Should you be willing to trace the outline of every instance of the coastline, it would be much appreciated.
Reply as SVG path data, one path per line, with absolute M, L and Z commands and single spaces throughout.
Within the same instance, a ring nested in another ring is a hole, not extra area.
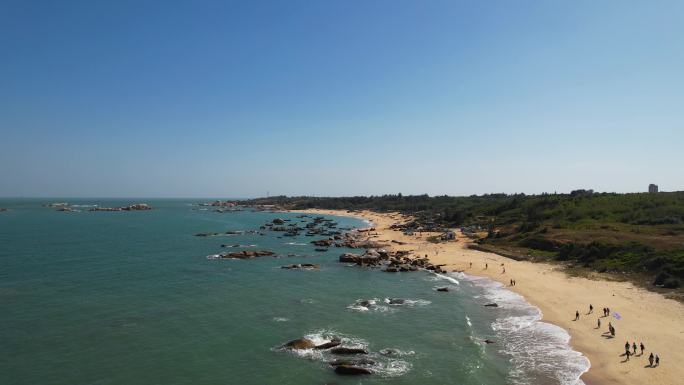
M 495 254 L 467 248 L 471 240 L 459 234 L 456 241 L 433 243 L 427 241 L 428 237 L 436 234 L 406 235 L 388 228 L 391 224 L 402 221 L 402 217 L 399 213 L 351 212 L 344 210 L 330 210 L 310 209 L 296 211 L 320 214 L 353 217 L 369 221 L 375 229 L 372 236 L 377 240 L 386 241 L 390 250 L 411 250 L 414 255 L 427 255 L 433 264 L 445 264 L 444 269 L 451 271 L 459 271 L 472 276 L 486 277 L 501 283 L 509 290 L 518 294 L 543 313 L 540 321 L 561 327 L 571 336 L 570 345 L 589 359 L 591 367 L 580 378 L 588 385 L 596 385 L 617 383 L 675 385 L 684 377 L 684 367 L 675 363 L 684 361 L 684 305 L 660 295 L 635 286 L 628 282 L 618 282 L 570 277 L 553 264 L 518 261 Z M 645 355 L 624 360 L 624 341 L 646 344 Z M 619 320 L 613 317 L 601 318 L 602 326 L 597 330 L 597 320 L 603 307 L 607 307 L 621 316 Z M 661 356 L 661 365 L 656 368 L 647 368 L 650 351 Z M 602 336 L 607 329 L 608 321 L 616 328 L 616 337 L 612 339 Z M 581 313 L 578 321 L 573 321 L 576 309 Z M 589 304 L 594 306 L 593 314 L 587 315 Z M 516 279 L 516 286 L 509 286 L 510 279 Z M 503 274 L 501 263 L 507 269 Z

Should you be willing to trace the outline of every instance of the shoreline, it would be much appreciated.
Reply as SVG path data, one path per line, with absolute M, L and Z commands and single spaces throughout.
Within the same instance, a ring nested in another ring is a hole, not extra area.
M 444 264 L 447 271 L 459 271 L 475 277 L 485 277 L 503 284 L 505 288 L 520 295 L 531 305 L 539 308 L 542 314 L 540 321 L 560 327 L 570 335 L 570 346 L 590 360 L 590 368 L 579 377 L 586 385 L 597 385 L 619 383 L 639 384 L 644 383 L 656 383 L 660 385 L 676 385 L 684 375 L 684 367 L 676 364 L 684 361 L 684 305 L 663 296 L 635 286 L 628 282 L 618 282 L 567 276 L 557 265 L 515 260 L 495 254 L 469 249 L 470 239 L 458 233 L 456 241 L 433 243 L 427 242 L 427 237 L 434 234 L 423 233 L 410 236 L 388 228 L 391 224 L 402 221 L 404 217 L 399 213 L 351 212 L 344 210 L 309 209 L 292 211 L 350 217 L 369 221 L 375 229 L 372 237 L 379 241 L 386 241 L 390 250 L 411 250 L 414 255 L 427 255 L 433 264 Z M 624 341 L 646 344 L 644 356 L 632 356 L 628 362 L 624 360 Z M 609 307 L 613 313 L 619 313 L 621 320 L 612 316 L 601 319 L 601 329 L 596 328 L 602 307 Z M 656 368 L 649 368 L 647 356 L 652 352 L 661 356 L 661 365 Z M 609 321 L 616 329 L 616 337 L 611 339 L 603 336 Z M 575 310 L 580 311 L 580 319 L 574 322 Z M 588 314 L 589 303 L 594 306 L 593 314 Z M 509 286 L 510 279 L 516 279 L 516 286 Z M 391 241 L 399 241 L 405 244 L 398 244 Z

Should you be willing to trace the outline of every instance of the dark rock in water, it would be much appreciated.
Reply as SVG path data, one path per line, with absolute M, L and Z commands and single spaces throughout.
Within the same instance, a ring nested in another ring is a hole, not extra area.
M 498 304 L 494 303 L 488 303 L 490 304 L 486 304 L 483 306 L 488 307 L 498 307 Z
M 319 269 L 320 267 L 321 266 L 317 264 L 306 263 L 302 264 L 294 264 L 281 266 L 282 269 Z
M 323 247 L 330 247 L 333 243 L 333 241 L 332 240 L 325 239 L 321 240 L 318 240 L 310 242 L 316 246 Z
M 345 358 L 341 359 L 337 359 L 328 363 L 332 366 L 346 365 L 350 366 L 367 365 L 373 365 L 376 363 L 374 360 L 366 358 L 358 358 L 348 359 Z
M 437 288 L 436 291 L 443 292 L 447 292 L 450 290 L 446 287 L 439 287 L 441 288 Z
M 256 251 L 248 251 L 232 252 L 222 256 L 222 258 L 226 258 L 247 259 L 256 257 L 267 256 L 272 256 L 276 254 L 270 251 L 262 250 L 258 250 Z
M 398 350 L 394 349 L 386 348 L 388 349 L 381 349 L 379 353 L 385 356 L 391 357 L 395 357 L 400 355 L 400 353 Z
M 369 307 L 372 305 L 370 301 L 368 300 L 363 300 L 357 303 L 360 306 L 368 308 Z
M 327 349 L 335 347 L 340 345 L 341 344 L 341 340 L 336 338 L 328 342 L 317 346 L 316 345 L 315 349 Z
M 394 273 L 399 272 L 399 269 L 396 267 L 388 267 L 383 271 L 388 272 Z
M 343 253 L 339 258 L 339 262 L 350 263 L 356 263 L 360 260 L 360 256 L 356 254 L 350 253 Z
M 333 354 L 343 355 L 362 354 L 368 354 L 368 350 L 361 348 L 338 347 L 331 350 Z
M 400 305 L 405 303 L 405 301 L 404 299 L 394 298 L 390 298 L 388 301 L 389 304 L 392 305 Z
M 320 252 L 327 252 L 328 250 L 329 249 L 321 248 L 315 248 L 315 251 Z
M 275 224 L 284 224 L 285 220 L 284 220 L 280 218 L 276 218 L 272 220 L 272 223 Z
M 310 340 L 305 338 L 300 338 L 302 339 L 297 339 L 290 341 L 283 345 L 285 348 L 298 350 L 299 349 L 312 349 L 316 347 L 315 343 L 314 342 Z
M 198 233 L 194 235 L 198 237 L 204 237 L 215 236 L 219 234 L 220 233 Z
M 334 370 L 336 374 L 345 375 L 367 375 L 372 374 L 372 371 L 368 369 L 356 366 L 348 365 L 337 365 Z
M 487 344 L 492 344 L 496 342 L 494 341 L 489 339 L 486 339 L 483 341 Z

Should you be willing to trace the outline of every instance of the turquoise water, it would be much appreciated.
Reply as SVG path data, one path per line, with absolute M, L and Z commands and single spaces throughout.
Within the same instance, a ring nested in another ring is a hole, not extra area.
M 317 384 L 572 384 L 586 368 L 587 360 L 567 347 L 567 334 L 558 328 L 537 322 L 540 314 L 522 299 L 486 280 L 458 275 L 440 277 L 423 272 L 390 274 L 337 263 L 338 254 L 349 250 L 334 248 L 320 254 L 308 242 L 321 237 L 279 237 L 280 233 L 195 238 L 194 233 L 253 230 L 277 217 L 300 221 L 293 214 L 253 212 L 219 213 L 196 210 L 192 200 L 147 201 L 155 210 L 143 212 L 58 212 L 40 205 L 50 200 L 0 200 L 0 206 L 12 210 L 0 214 L 0 375 L 0 384 Z M 316 339 L 331 335 L 341 336 L 346 344 L 367 347 L 376 363 L 373 376 L 354 378 L 337 376 L 325 362 L 333 358 L 327 353 L 307 351 L 298 355 L 278 348 L 282 343 L 305 336 Z M 214 260 L 206 257 L 219 252 L 241 250 L 220 248 L 221 244 L 254 245 L 283 255 L 246 260 Z M 281 265 L 304 262 L 322 264 L 319 271 L 282 270 Z M 72 199 L 68 203 L 116 206 L 139 202 Z M 376 299 L 377 305 L 365 312 L 353 306 L 357 299 Z M 340 227 L 364 226 L 358 219 L 335 217 Z M 385 297 L 412 299 L 408 305 L 394 306 L 383 303 Z M 447 293 L 435 292 L 434 287 L 448 285 L 453 289 Z M 502 306 L 494 310 L 482 304 L 496 300 Z M 497 341 L 490 346 L 481 342 L 487 338 Z M 379 353 L 385 349 L 395 349 L 389 356 Z

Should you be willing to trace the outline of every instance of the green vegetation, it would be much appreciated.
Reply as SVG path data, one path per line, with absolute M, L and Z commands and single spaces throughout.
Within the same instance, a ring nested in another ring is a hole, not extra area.
M 251 200 L 249 204 L 273 204 L 296 209 L 314 208 L 355 210 L 368 209 L 382 212 L 395 211 L 416 216 L 414 226 L 426 229 L 464 227 L 481 228 L 488 235 L 478 241 L 481 248 L 515 255 L 519 258 L 538 260 L 554 260 L 600 272 L 622 274 L 647 280 L 650 286 L 673 289 L 684 285 L 684 192 L 620 194 L 578 190 L 569 194 L 515 195 L 497 194 L 463 197 L 438 196 L 432 197 L 425 195 L 414 196 L 390 195 L 363 197 L 320 198 L 312 197 L 276 197 Z

